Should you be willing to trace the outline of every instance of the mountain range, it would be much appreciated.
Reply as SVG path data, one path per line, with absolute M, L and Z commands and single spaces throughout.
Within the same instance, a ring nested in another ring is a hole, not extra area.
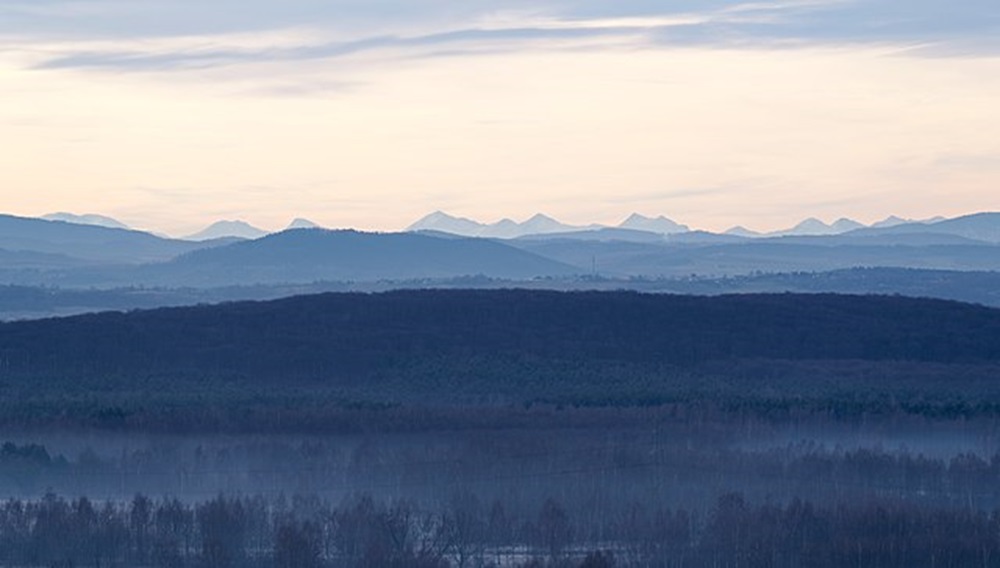
M 76 214 L 65 212 L 57 212 L 44 215 L 40 218 L 47 220 L 54 221 L 59 221 L 76 224 L 100 226 L 109 228 L 126 229 L 130 229 L 129 226 L 111 217 L 97 214 Z
M 492 223 L 484 223 L 468 218 L 453 216 L 441 211 L 436 211 L 415 222 L 404 230 L 413 232 L 432 231 L 467 236 L 509 239 L 527 236 L 566 233 L 577 233 L 614 228 L 636 230 L 661 235 L 675 235 L 693 231 L 690 227 L 664 216 L 648 217 L 635 212 L 616 226 L 598 224 L 578 225 L 566 224 L 540 213 L 520 223 L 508 218 Z M 830 223 L 814 218 L 808 218 L 788 229 L 762 233 L 738 225 L 728 230 L 723 234 L 748 238 L 788 236 L 806 236 L 835 235 L 866 228 L 882 229 L 900 225 L 929 224 L 944 221 L 939 217 L 920 221 L 908 220 L 893 216 L 868 226 L 850 218 L 842 218 Z
M 221 220 L 212 224 L 200 231 L 184 237 L 184 240 L 195 241 L 204 241 L 222 238 L 256 239 L 265 236 L 268 232 L 253 226 L 241 220 Z
M 431 232 L 473 237 L 511 239 L 529 236 L 578 234 L 583 238 L 595 238 L 607 240 L 612 233 L 604 229 L 617 229 L 669 236 L 698 231 L 665 216 L 649 217 L 635 212 L 615 226 L 599 224 L 575 225 L 563 223 L 541 212 L 521 222 L 506 218 L 493 223 L 484 223 L 468 218 L 453 216 L 441 211 L 434 211 L 408 226 L 404 232 Z M 901 232 L 916 232 L 913 227 L 931 225 L 948 220 L 942 217 L 917 221 L 890 216 L 869 226 L 845 217 L 829 223 L 816 218 L 808 218 L 787 229 L 763 233 L 740 226 L 735 226 L 724 232 L 725 235 L 747 238 L 761 238 L 785 236 L 812 236 L 837 235 L 863 229 L 884 229 L 905 225 Z M 238 219 L 217 221 L 197 232 L 183 237 L 178 240 L 205 241 L 220 239 L 256 239 L 273 233 Z M 127 224 L 108 216 L 97 214 L 80 214 L 58 212 L 41 216 L 45 220 L 121 229 L 132 229 Z M 301 217 L 291 221 L 284 229 L 323 228 L 319 224 Z
M 466 218 L 452 216 L 440 211 L 436 211 L 422 218 L 408 227 L 406 232 L 434 231 L 472 237 L 482 237 L 508 239 L 529 235 L 558 233 L 597 228 L 599 225 L 579 226 L 567 225 L 541 213 L 537 214 L 523 222 L 518 223 L 508 218 L 490 224 L 486 224 Z
M 746 236 L 736 231 L 720 234 L 694 230 L 663 217 L 630 216 L 620 227 L 566 225 L 540 214 L 521 223 L 510 221 L 486 225 L 436 212 L 409 232 L 385 233 L 317 229 L 311 221 L 297 218 L 285 231 L 249 238 L 228 236 L 200 241 L 166 238 L 140 231 L 94 225 L 103 220 L 80 215 L 51 220 L 0 215 L 0 285 L 103 289 L 138 287 L 213 289 L 227 287 L 278 286 L 293 287 L 331 281 L 365 287 L 428 285 L 448 279 L 473 278 L 466 283 L 477 287 L 477 279 L 494 279 L 539 287 L 565 288 L 582 279 L 607 278 L 625 285 L 659 279 L 740 277 L 753 274 L 814 273 L 870 267 L 932 271 L 1000 271 L 1000 213 L 981 213 L 936 221 L 908 222 L 893 218 L 874 226 L 859 228 L 848 219 L 829 224 L 813 219 L 775 235 Z M 203 238 L 249 227 L 237 221 L 218 225 L 219 232 L 201 234 Z M 484 234 L 518 235 L 510 238 L 464 236 L 453 232 L 462 228 Z M 904 277 L 894 278 L 886 291 L 917 289 L 900 285 Z M 247 237 L 261 234 L 250 228 Z
M 0 215 L 0 249 L 28 254 L 58 255 L 67 258 L 70 264 L 77 264 L 81 261 L 93 264 L 102 263 L 134 264 L 167 260 L 189 251 L 217 244 L 212 242 L 197 243 L 183 240 L 163 238 L 149 233 L 126 229 L 63 221 Z
M 256 239 L 271 233 L 241 220 L 221 220 L 213 223 L 198 232 L 185 236 L 180 240 L 205 241 L 217 239 Z M 74 224 L 131 230 L 130 226 L 114 218 L 98 214 L 78 214 L 66 212 L 57 212 L 44 215 L 39 219 L 50 221 L 57 221 Z M 318 224 L 310 220 L 299 217 L 290 222 L 286 229 L 321 228 Z

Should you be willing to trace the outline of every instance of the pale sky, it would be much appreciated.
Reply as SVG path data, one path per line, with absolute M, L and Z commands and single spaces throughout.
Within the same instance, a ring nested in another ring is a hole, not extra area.
M 846 216 L 870 223 L 892 214 L 916 218 L 1000 209 L 1000 8 L 995 0 L 800 0 L 740 3 L 729 0 L 505 0 L 0 0 L 0 211 L 25 216 L 61 211 L 108 214 L 137 227 L 183 236 L 217 219 L 243 219 L 267 229 L 279 229 L 299 215 L 330 226 L 395 231 L 435 209 L 488 222 L 543 212 L 570 223 L 618 223 L 631 212 L 667 216 L 697 228 L 723 230 L 738 223 L 759 230 L 781 229 L 811 215 L 829 221 Z

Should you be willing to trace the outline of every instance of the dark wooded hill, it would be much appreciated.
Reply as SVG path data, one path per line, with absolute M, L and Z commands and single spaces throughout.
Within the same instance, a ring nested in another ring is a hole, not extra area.
M 276 300 L 81 316 L 0 324 L 0 423 L 12 426 L 93 424 L 166 430 L 226 428 L 332 428 L 345 409 L 400 408 L 403 414 L 378 415 L 411 428 L 421 420 L 405 414 L 412 408 L 455 408 L 461 419 L 445 411 L 443 422 L 453 426 L 497 418 L 494 410 L 535 403 L 596 407 L 623 407 L 695 404 L 766 412 L 849 415 L 894 412 L 955 416 L 1000 416 L 1000 310 L 955 302 L 883 296 L 799 295 L 672 296 L 621 292 L 560 292 L 517 290 L 414 290 L 373 294 L 333 293 Z M 368 424 L 375 415 L 351 418 Z
M 197 374 L 208 380 L 218 373 L 263 379 L 348 377 L 428 359 L 458 360 L 497 357 L 526 361 L 563 360 L 585 366 L 591 362 L 649 363 L 688 366 L 713 361 L 757 359 L 794 360 L 917 361 L 931 363 L 986 363 L 1000 360 L 1000 310 L 952 302 L 894 297 L 826 295 L 750 295 L 703 297 L 586 292 L 567 293 L 518 290 L 431 290 L 364 294 L 326 294 L 277 300 L 123 313 L 110 313 L 0 325 L 0 364 L 4 376 L 160 376 Z

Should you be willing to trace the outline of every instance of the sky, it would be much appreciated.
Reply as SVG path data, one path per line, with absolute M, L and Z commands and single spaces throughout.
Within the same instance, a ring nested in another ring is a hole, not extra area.
M 773 231 L 814 215 L 829 222 L 844 216 L 871 223 L 890 215 L 918 218 L 1000 209 L 1000 6 L 993 0 L 802 0 L 746 2 L 727 0 L 463 0 L 0 0 L 0 211 L 31 216 L 57 211 L 107 214 L 140 228 L 184 236 L 218 219 L 242 219 L 272 231 L 301 216 L 327 226 L 392 231 L 436 209 L 490 223 L 506 216 L 521 220 L 541 211 L 568 223 L 617 223 L 632 213 L 664 215 L 697 228 L 722 231 L 734 225 Z

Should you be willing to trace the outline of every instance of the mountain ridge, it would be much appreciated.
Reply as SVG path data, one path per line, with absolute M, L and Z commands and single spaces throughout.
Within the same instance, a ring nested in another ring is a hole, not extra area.
M 167 260 L 185 252 L 215 244 L 210 242 L 198 243 L 161 237 L 142 231 L 29 217 L 0 214 L 0 249 L 62 255 L 95 263 L 118 263 L 133 264 Z
M 543 213 L 536 213 L 521 223 L 506 217 L 493 223 L 484 223 L 468 218 L 454 216 L 439 210 L 424 216 L 408 226 L 403 230 L 408 232 L 437 231 L 472 237 L 511 239 L 534 235 L 561 234 L 619 228 L 662 234 L 672 234 L 688 231 L 689 227 L 680 224 L 664 216 L 653 218 L 634 213 L 617 226 L 611 226 L 594 223 L 583 225 L 575 225 L 563 223 L 552 217 Z
M 473 238 L 440 238 L 429 234 L 407 233 L 371 233 L 352 230 L 292 229 L 259 238 L 190 252 L 167 262 L 142 267 L 135 272 L 139 282 L 158 285 L 187 285 L 206 286 L 233 285 L 249 282 L 260 284 L 311 282 L 322 280 L 338 281 L 433 278 L 482 275 L 496 277 L 529 279 L 539 277 L 573 274 L 576 268 L 497 241 Z
M 616 225 L 593 223 L 585 225 L 572 225 L 563 223 L 552 217 L 542 213 L 537 213 L 521 223 L 507 217 L 492 223 L 484 223 L 474 219 L 456 216 L 437 210 L 417 220 L 403 230 L 412 232 L 435 231 L 473 237 L 511 239 L 552 234 L 561 238 L 566 234 L 605 229 L 628 229 L 671 236 L 700 231 L 662 215 L 651 217 L 635 212 Z M 842 217 L 828 223 L 816 217 L 808 217 L 790 228 L 764 232 L 752 230 L 742 225 L 737 225 L 719 234 L 751 238 L 769 238 L 789 236 L 836 236 L 867 229 L 878 230 L 909 225 L 925 225 L 940 222 L 938 218 L 920 221 L 907 220 L 896 216 L 890 216 L 868 226 L 854 219 Z
M 70 223 L 85 225 L 91 225 L 104 227 L 130 230 L 132 228 L 126 224 L 114 218 L 108 216 L 97 214 L 77 214 L 66 212 L 55 212 L 41 216 L 40 219 L 52 221 L 60 221 Z
M 218 220 L 203 229 L 197 232 L 184 237 L 183 240 L 194 241 L 198 242 L 231 237 L 246 239 L 250 240 L 262 237 L 269 233 L 241 220 Z

